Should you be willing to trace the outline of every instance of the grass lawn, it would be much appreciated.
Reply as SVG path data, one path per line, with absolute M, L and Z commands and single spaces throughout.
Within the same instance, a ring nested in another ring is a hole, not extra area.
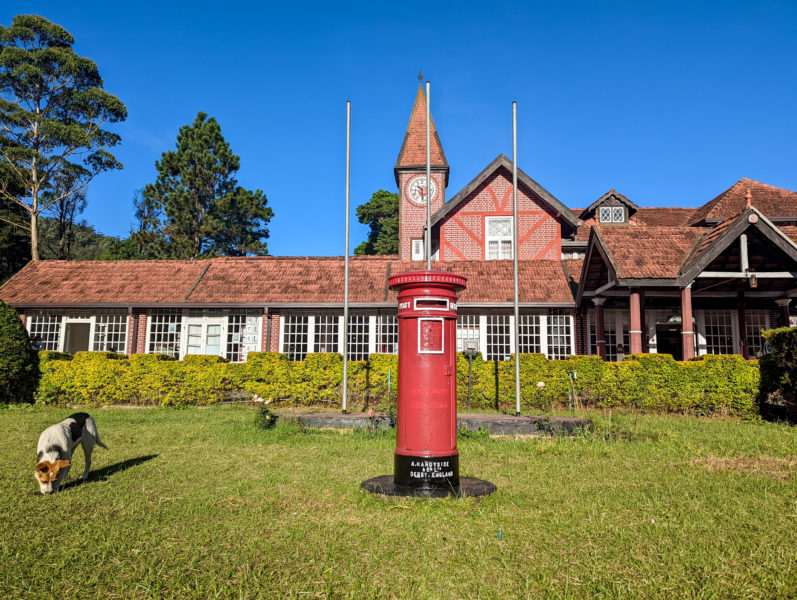
M 0 409 L 0 598 L 532 598 L 797 598 L 797 429 L 776 424 L 675 417 L 594 414 L 596 432 L 580 438 L 530 439 L 471 437 L 460 439 L 461 475 L 486 479 L 498 485 L 498 493 L 481 500 L 384 499 L 359 490 L 362 480 L 392 471 L 393 433 L 303 431 L 285 424 L 267 432 L 253 428 L 254 412 L 241 406 L 204 409 L 112 409 L 91 411 L 109 451 L 95 448 L 93 475 L 88 482 L 52 496 L 40 496 L 32 473 L 39 432 L 74 411 Z M 71 479 L 82 473 L 82 452 L 77 450 Z

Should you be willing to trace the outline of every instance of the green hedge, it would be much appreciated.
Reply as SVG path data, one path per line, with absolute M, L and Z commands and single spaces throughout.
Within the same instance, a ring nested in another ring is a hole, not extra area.
M 338 408 L 341 400 L 342 358 L 339 354 L 309 354 L 304 361 L 291 361 L 277 353 L 250 353 L 246 363 L 232 364 L 218 357 L 190 356 L 181 362 L 164 355 L 134 355 L 129 358 L 112 353 L 77 353 L 71 361 L 68 355 L 41 352 L 42 378 L 39 389 L 39 401 L 48 403 L 69 402 L 93 406 L 122 403 L 172 406 L 215 403 L 228 398 L 251 398 L 255 396 L 280 405 L 325 405 Z M 568 406 L 570 391 L 570 371 L 578 374 L 573 383 L 577 404 L 588 407 L 624 407 L 645 410 L 683 412 L 694 414 L 725 414 L 750 415 L 758 412 L 759 369 L 756 361 L 747 361 L 737 355 L 706 356 L 689 362 L 677 362 L 668 354 L 644 354 L 627 356 L 621 363 L 607 363 L 594 356 L 577 356 L 562 360 L 549 360 L 540 354 L 521 355 L 521 410 L 528 412 Z M 356 411 L 371 405 L 384 412 L 394 409 L 398 385 L 397 355 L 374 355 L 366 362 L 349 362 L 349 408 Z M 473 360 L 472 408 L 514 411 L 514 361 L 501 362 L 485 361 L 479 356 Z M 460 409 L 467 405 L 468 364 L 463 354 L 457 356 L 457 395 Z M 388 372 L 391 376 L 390 399 L 388 403 Z
M 761 376 L 760 397 L 762 401 L 772 401 L 784 403 L 788 412 L 788 416 L 793 420 L 797 420 L 797 327 L 785 327 L 764 332 L 763 337 L 770 347 L 770 352 L 761 358 Z

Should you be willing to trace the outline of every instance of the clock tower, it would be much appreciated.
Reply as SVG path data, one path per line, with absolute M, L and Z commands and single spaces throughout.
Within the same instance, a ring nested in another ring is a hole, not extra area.
M 430 201 L 432 214 L 445 204 L 445 189 L 448 183 L 449 167 L 432 118 L 430 118 L 430 140 L 431 182 L 427 185 L 426 176 L 426 99 L 422 82 L 418 89 L 403 143 L 394 168 L 394 172 L 400 195 L 399 208 L 399 252 L 401 260 L 426 260 L 423 248 L 426 217 L 426 203 Z M 432 237 L 432 253 L 437 250 L 437 241 Z

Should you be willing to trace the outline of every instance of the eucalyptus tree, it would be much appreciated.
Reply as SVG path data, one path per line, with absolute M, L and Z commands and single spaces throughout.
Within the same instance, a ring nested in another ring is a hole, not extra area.
M 0 26 L 0 156 L 25 191 L 21 194 L 16 193 L 5 181 L 0 181 L 0 200 L 16 203 L 28 216 L 32 260 L 39 260 L 39 241 L 38 218 L 43 211 L 81 190 L 99 173 L 123 166 L 108 149 L 120 143 L 120 136 L 105 129 L 106 124 L 123 121 L 127 115 L 126 107 L 117 97 L 105 91 L 97 66 L 92 60 L 78 55 L 73 51 L 74 37 L 62 27 L 36 15 L 19 15 L 14 18 L 10 27 Z M 68 186 L 55 185 L 57 175 L 71 182 Z

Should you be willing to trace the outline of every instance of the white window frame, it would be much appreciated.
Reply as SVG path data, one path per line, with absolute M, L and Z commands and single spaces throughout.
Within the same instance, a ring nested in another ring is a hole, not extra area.
M 626 222 L 625 208 L 623 206 L 609 205 L 603 205 L 598 208 L 598 221 L 601 223 L 622 223 Z M 620 219 L 616 218 L 616 211 L 620 211 Z M 607 214 L 608 218 L 604 219 L 604 214 Z
M 410 240 L 411 248 L 411 260 L 418 261 L 425 260 L 426 258 L 425 252 L 424 248 L 425 242 L 423 238 L 413 238 Z
M 745 324 L 748 343 L 748 353 L 750 357 L 759 356 L 763 351 L 765 343 L 760 335 L 760 329 L 770 329 L 770 314 L 768 310 L 764 309 L 748 309 L 746 312 L 746 319 Z M 761 342 L 758 352 L 754 353 L 750 342 L 751 338 L 758 338 Z
M 513 220 L 512 216 L 485 216 L 485 233 L 484 260 L 511 260 L 514 256 L 514 251 Z M 489 235 L 491 221 L 509 221 L 510 233 L 507 235 Z M 497 242 L 498 247 L 497 258 L 489 258 L 490 252 L 490 242 Z M 508 241 L 510 250 L 508 257 L 502 257 L 502 243 Z
M 697 342 L 697 355 L 705 355 L 709 354 L 708 341 L 706 333 L 706 319 L 707 313 L 725 313 L 730 321 L 731 343 L 730 351 L 734 354 L 740 354 L 738 323 L 738 311 L 733 309 L 715 309 L 710 310 L 698 310 L 694 311 L 697 324 L 696 332 Z
M 604 309 L 604 336 L 606 343 L 606 361 L 616 362 L 630 353 L 630 340 L 629 311 L 621 308 L 615 309 Z M 597 330 L 596 309 L 590 309 L 587 313 L 587 325 L 586 329 L 587 343 L 587 353 L 591 355 L 597 355 Z M 621 343 L 624 351 L 621 355 L 615 351 Z M 614 344 L 610 344 L 607 334 L 613 336 Z M 596 350 L 593 354 L 593 346 L 596 346 Z M 610 348 L 614 348 L 614 352 L 609 352 Z M 593 338 L 593 328 L 595 333 Z

